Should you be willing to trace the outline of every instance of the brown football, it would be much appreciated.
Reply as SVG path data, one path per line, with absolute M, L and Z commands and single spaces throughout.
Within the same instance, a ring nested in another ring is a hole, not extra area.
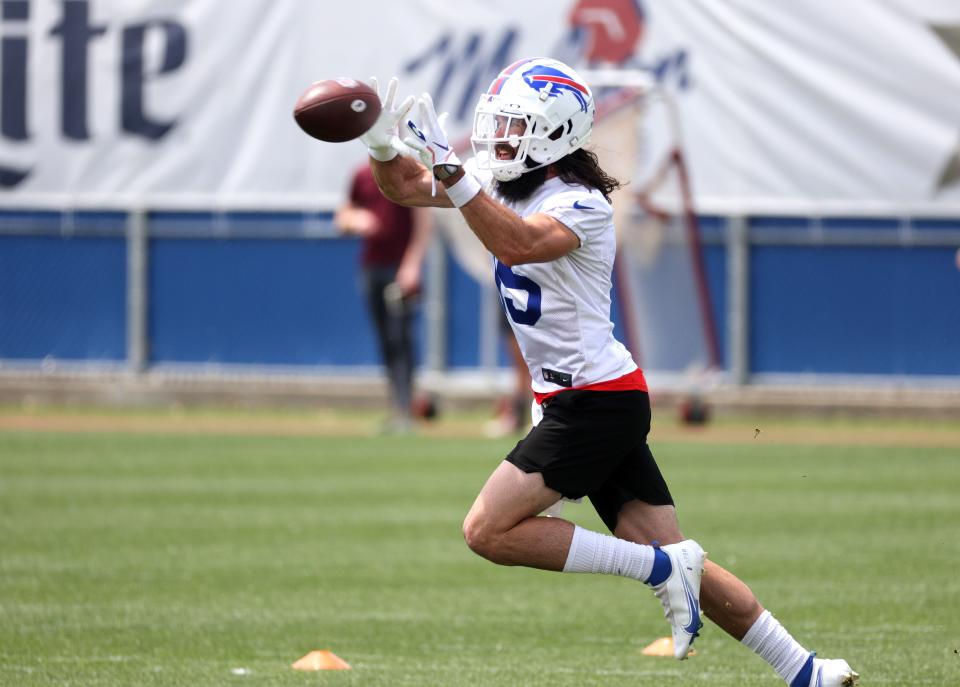
M 350 78 L 337 78 L 312 83 L 298 99 L 294 108 L 294 118 L 305 133 L 320 140 L 330 142 L 342 142 L 357 138 L 371 128 L 381 111 L 381 104 L 377 94 L 370 86 Z

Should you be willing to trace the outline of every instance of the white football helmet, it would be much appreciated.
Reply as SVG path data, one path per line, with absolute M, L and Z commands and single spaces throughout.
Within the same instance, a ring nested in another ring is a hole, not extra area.
M 591 133 L 595 114 L 595 105 L 591 90 L 573 69 L 558 60 L 546 58 L 527 58 L 518 61 L 503 70 L 480 98 L 476 110 L 471 142 L 477 161 L 478 168 L 491 170 L 495 178 L 501 181 L 516 179 L 525 172 L 548 165 L 586 145 Z

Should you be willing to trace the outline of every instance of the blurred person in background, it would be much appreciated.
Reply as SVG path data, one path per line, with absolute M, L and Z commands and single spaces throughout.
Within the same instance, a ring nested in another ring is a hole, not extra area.
M 383 426 L 384 431 L 403 433 L 412 430 L 414 411 L 413 386 L 415 353 L 412 329 L 414 312 L 421 285 L 423 262 L 432 231 L 431 217 L 427 209 L 403 207 L 385 198 L 379 189 L 368 165 L 363 165 L 355 174 L 351 182 L 348 199 L 335 213 L 335 223 L 341 234 L 357 236 L 362 240 L 360 259 L 362 288 L 369 312 L 377 333 L 382 359 L 386 369 L 391 401 L 391 414 Z

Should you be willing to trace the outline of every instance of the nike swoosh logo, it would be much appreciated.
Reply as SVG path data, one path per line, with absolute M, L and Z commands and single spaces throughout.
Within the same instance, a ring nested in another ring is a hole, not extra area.
M 447 151 L 450 149 L 449 146 L 442 145 L 441 143 L 434 141 L 433 144 L 442 149 Z
M 593 206 L 582 205 L 579 201 L 575 201 L 573 205 L 573 208 L 578 209 L 594 209 Z
M 685 576 L 680 575 L 683 583 L 685 593 L 687 597 L 688 603 L 691 609 L 691 618 L 689 623 L 683 629 L 688 633 L 692 635 L 696 633 L 700 628 L 700 617 L 699 604 L 697 599 L 690 588 Z
M 421 141 L 426 142 L 426 138 L 424 134 L 423 134 L 412 120 L 408 120 L 407 125 L 408 127 Z

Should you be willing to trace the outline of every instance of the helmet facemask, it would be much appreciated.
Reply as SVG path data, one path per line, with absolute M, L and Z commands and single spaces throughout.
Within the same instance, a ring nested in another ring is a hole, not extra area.
M 493 101 L 486 102 L 488 97 L 483 97 L 476 110 L 471 143 L 480 167 L 491 169 L 495 178 L 501 181 L 508 181 L 516 178 L 529 169 L 526 162 L 530 145 L 536 126 L 532 121 L 532 117 L 513 106 Z
M 547 126 L 542 115 L 523 111 L 516 105 L 502 102 L 495 96 L 483 96 L 476 110 L 473 132 L 471 142 L 480 167 L 490 169 L 497 180 L 506 181 L 515 179 L 524 173 L 550 163 L 531 156 L 531 152 L 542 148 Z

